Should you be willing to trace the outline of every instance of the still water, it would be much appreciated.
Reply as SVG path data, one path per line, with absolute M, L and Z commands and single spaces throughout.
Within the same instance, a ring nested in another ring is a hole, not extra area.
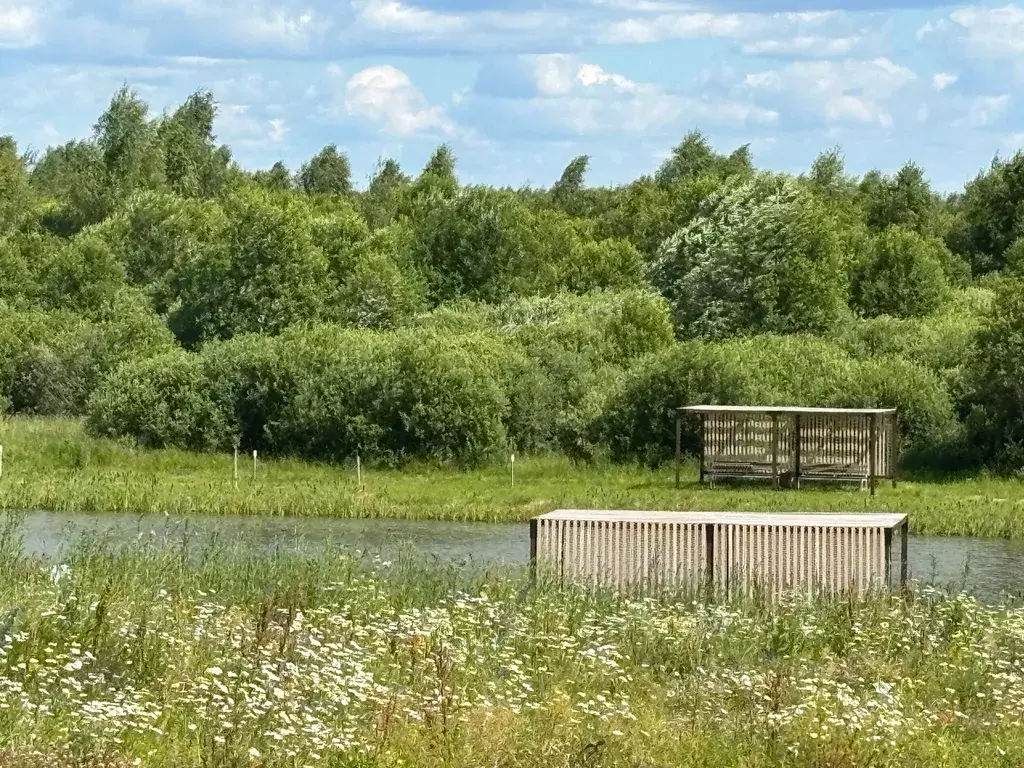
M 479 567 L 494 565 L 526 565 L 530 554 L 527 524 L 460 523 L 456 522 L 298 518 L 196 516 L 185 519 L 155 515 L 31 512 L 25 514 L 20 530 L 27 553 L 56 557 L 84 535 L 95 535 L 112 544 L 129 543 L 141 535 L 169 543 L 180 543 L 184 537 L 198 546 L 215 539 L 227 546 L 241 547 L 257 553 L 293 553 L 314 554 L 326 547 L 379 555 L 385 559 L 411 554 L 427 559 Z M 1005 593 L 1024 594 L 1024 542 L 956 537 L 910 537 L 909 550 L 910 577 L 944 586 L 964 586 L 983 599 L 995 599 Z

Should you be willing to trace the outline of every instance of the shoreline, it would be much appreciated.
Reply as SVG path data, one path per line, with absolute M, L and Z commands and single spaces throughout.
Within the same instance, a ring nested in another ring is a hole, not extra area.
M 686 466 L 681 490 L 675 490 L 673 467 L 657 469 L 615 464 L 576 465 L 560 456 L 517 457 L 514 487 L 506 465 L 460 470 L 415 464 L 399 469 L 362 468 L 361 487 L 354 467 L 270 459 L 257 461 L 254 480 L 251 458 L 240 461 L 237 489 L 233 480 L 231 454 L 195 454 L 173 449 L 146 450 L 115 441 L 88 437 L 77 420 L 21 416 L 0 421 L 0 444 L 4 444 L 4 465 L 0 488 L 0 510 L 25 510 L 230 515 L 248 515 L 517 523 L 560 507 L 773 512 L 894 512 L 910 514 L 911 532 L 921 535 L 957 535 L 987 538 L 1024 539 L 1024 487 L 1018 479 L 981 476 L 944 481 L 902 478 L 895 489 L 884 483 L 874 498 L 854 487 L 781 490 L 749 485 L 709 489 L 698 486 L 696 465 Z

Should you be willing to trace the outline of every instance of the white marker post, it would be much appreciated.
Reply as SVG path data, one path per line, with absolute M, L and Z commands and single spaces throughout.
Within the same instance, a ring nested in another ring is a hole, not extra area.
M 359 454 L 357 452 L 356 458 L 357 480 L 357 487 L 360 491 L 362 489 L 361 472 L 361 459 Z
M 511 465 L 510 469 L 511 475 L 511 487 L 515 488 L 514 487 L 515 479 L 515 454 L 511 454 Z
M 3 447 L 4 446 L 0 445 L 0 478 L 2 478 L 3 470 Z
M 253 462 L 253 481 L 256 481 L 257 473 L 257 458 L 258 454 L 256 450 L 253 450 L 252 454 Z
M 238 448 L 237 443 L 234 447 L 233 460 L 233 484 L 236 491 L 238 487 Z

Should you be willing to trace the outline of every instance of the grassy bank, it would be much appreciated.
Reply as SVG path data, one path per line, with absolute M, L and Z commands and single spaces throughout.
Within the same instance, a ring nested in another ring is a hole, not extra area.
M 116 553 L 94 545 L 74 551 L 60 565 L 24 558 L 13 538 L 0 539 L 0 685 L 0 766 L 156 766 L 443 766 L 562 767 L 579 766 L 894 766 L 898 765 L 1011 766 L 1024 762 L 1024 609 L 982 606 L 971 598 L 933 592 L 822 602 L 791 599 L 771 607 L 751 603 L 717 606 L 653 600 L 632 601 L 526 584 L 501 573 L 469 578 L 452 569 L 413 570 L 400 564 L 367 570 L 340 556 L 247 560 L 220 552 L 198 560 L 140 544 Z
M 1024 538 L 1024 485 L 1019 480 L 980 477 L 944 480 L 903 480 L 896 489 L 884 484 L 875 498 L 854 488 L 777 491 L 754 485 L 709 489 L 698 486 L 696 467 L 688 466 L 681 491 L 675 489 L 672 468 L 654 471 L 634 466 L 580 466 L 558 457 L 518 458 L 514 488 L 506 465 L 467 471 L 418 466 L 395 470 L 365 469 L 361 488 L 354 468 L 260 459 L 254 479 L 251 457 L 241 457 L 238 486 L 233 485 L 231 455 L 192 454 L 173 450 L 150 451 L 86 436 L 77 421 L 16 418 L 0 421 L 0 442 L 4 447 L 4 470 L 0 485 L 0 508 L 16 509 L 326 516 L 495 521 L 520 521 L 557 507 L 777 511 L 892 511 L 909 513 L 915 533 Z

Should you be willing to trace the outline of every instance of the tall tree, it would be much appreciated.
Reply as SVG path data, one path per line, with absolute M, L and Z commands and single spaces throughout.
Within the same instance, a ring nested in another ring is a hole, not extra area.
M 949 245 L 956 252 L 960 253 L 970 262 L 974 274 L 978 275 L 1001 269 L 1006 265 L 1008 251 L 1015 240 L 1024 234 L 1024 151 L 1018 151 L 1010 160 L 994 159 L 988 171 L 980 174 L 966 186 L 964 193 L 953 204 L 959 219 L 949 235 Z
M 253 180 L 258 184 L 269 190 L 276 191 L 287 191 L 293 189 L 293 181 L 292 174 L 282 161 L 277 161 L 269 170 L 265 170 L 256 171 L 253 175 Z
M 226 146 L 217 147 L 213 127 L 217 112 L 213 94 L 208 91 L 196 91 L 172 115 L 161 122 L 158 133 L 165 157 L 165 174 L 169 186 L 176 194 L 187 197 L 212 197 L 219 193 L 225 181 L 231 158 L 230 151 Z
M 30 192 L 24 160 L 18 153 L 16 144 L 12 136 L 0 136 L 0 235 L 13 228 L 30 207 Z
M 933 227 L 939 206 L 938 196 L 932 191 L 921 167 L 909 161 L 891 178 L 876 173 L 867 175 L 860 186 L 864 202 L 867 225 L 878 232 L 892 226 L 901 226 L 925 235 L 935 234 Z
M 124 87 L 115 94 L 108 108 L 100 117 L 94 127 L 94 136 L 103 160 L 111 193 L 117 200 L 138 189 L 159 187 L 164 181 L 164 161 L 155 126 L 148 120 L 148 105 L 138 97 L 134 91 Z
M 299 188 L 307 194 L 323 194 L 346 195 L 351 192 L 351 170 L 349 161 L 346 155 L 338 152 L 336 145 L 331 144 L 326 146 L 301 167 L 297 180 Z
M 442 144 L 434 152 L 422 171 L 423 176 L 429 175 L 441 179 L 456 181 L 455 170 L 457 159 L 449 144 Z

